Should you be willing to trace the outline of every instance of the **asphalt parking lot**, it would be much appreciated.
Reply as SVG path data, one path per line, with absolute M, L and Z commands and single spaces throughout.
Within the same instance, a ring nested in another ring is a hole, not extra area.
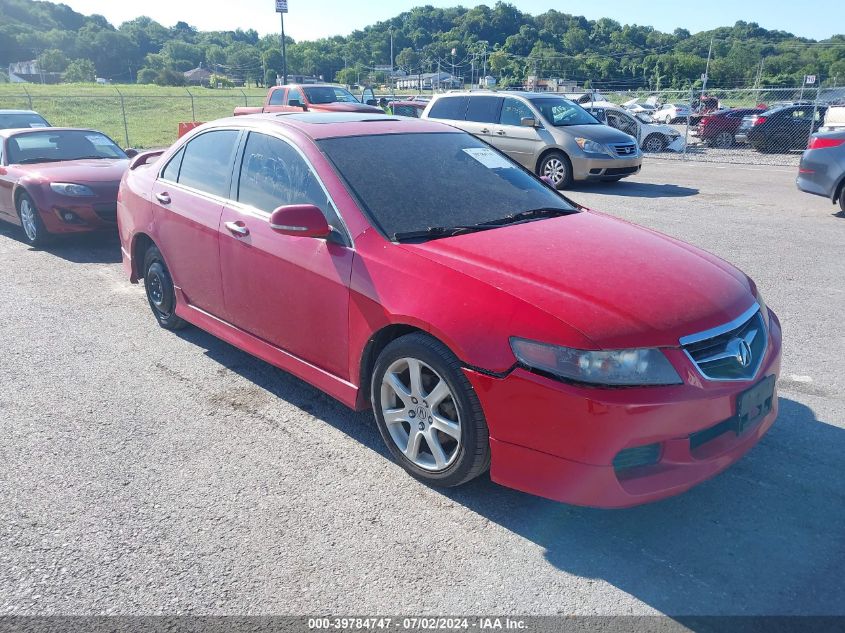
M 415 482 L 389 460 L 370 414 L 355 414 L 307 385 L 193 328 L 174 334 L 156 327 L 141 288 L 124 280 L 116 239 L 77 238 L 39 252 L 28 249 L 12 226 L 0 226 L 0 464 L 0 614 L 466 614 L 845 614 L 845 470 L 845 334 L 845 221 L 826 200 L 797 192 L 794 168 L 703 164 L 648 160 L 641 175 L 623 183 L 579 186 L 568 194 L 583 204 L 690 241 L 732 262 L 754 277 L 783 324 L 784 351 L 779 420 L 759 445 L 729 471 L 682 496 L 632 510 L 604 511 L 566 506 L 501 488 L 484 478 L 446 493 Z

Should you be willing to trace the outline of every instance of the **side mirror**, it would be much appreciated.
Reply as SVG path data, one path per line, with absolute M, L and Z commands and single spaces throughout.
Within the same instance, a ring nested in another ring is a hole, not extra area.
M 310 204 L 293 204 L 279 207 L 272 212 L 270 219 L 270 228 L 281 234 L 292 236 L 320 238 L 325 238 L 330 235 L 331 229 L 321 210 L 317 206 Z
M 369 99 L 364 103 L 369 106 L 377 106 L 378 104 L 377 100 L 373 99 Z
M 133 148 L 128 148 L 124 150 L 124 152 L 127 156 L 127 157 L 131 159 L 135 157 L 139 154 L 138 150 Z
M 288 106 L 296 107 L 300 107 L 304 110 L 307 110 L 307 106 L 301 102 L 302 101 L 295 99 L 293 99 L 288 101 Z
M 520 125 L 524 127 L 537 127 L 537 121 L 532 117 L 522 117 L 520 120 Z

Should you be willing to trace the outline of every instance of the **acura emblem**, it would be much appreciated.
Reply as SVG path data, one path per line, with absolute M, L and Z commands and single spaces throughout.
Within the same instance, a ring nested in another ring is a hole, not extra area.
M 734 338 L 728 343 L 726 351 L 728 356 L 732 358 L 743 368 L 747 368 L 751 363 L 753 359 L 753 354 L 749 342 L 742 338 Z

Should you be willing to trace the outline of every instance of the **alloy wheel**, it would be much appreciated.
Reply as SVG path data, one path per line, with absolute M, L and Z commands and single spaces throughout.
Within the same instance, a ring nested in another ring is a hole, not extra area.
M 448 384 L 435 370 L 425 363 L 415 358 L 404 357 L 393 362 L 383 376 L 380 393 L 380 404 L 384 421 L 392 441 L 408 460 L 419 468 L 429 471 L 443 471 L 455 462 L 461 448 L 461 421 L 456 401 Z
M 727 148 L 732 145 L 734 140 L 733 135 L 726 131 L 722 131 L 715 137 L 714 145 L 719 148 Z
M 567 168 L 562 159 L 556 157 L 552 157 L 545 162 L 542 175 L 550 178 L 555 185 L 558 185 L 566 179 Z
M 33 242 L 37 241 L 38 237 L 38 231 L 36 211 L 30 200 L 26 197 L 22 197 L 19 204 L 20 217 L 24 231 L 28 239 Z
M 657 153 L 663 151 L 663 142 L 661 138 L 657 136 L 652 136 L 647 139 L 645 147 L 645 151 L 652 153 Z

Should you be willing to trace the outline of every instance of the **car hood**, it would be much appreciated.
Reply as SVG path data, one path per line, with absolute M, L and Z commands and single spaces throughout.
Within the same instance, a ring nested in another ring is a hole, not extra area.
M 334 103 L 318 104 L 309 105 L 309 110 L 315 111 L 334 112 L 346 112 L 369 113 L 375 113 L 384 114 L 383 110 L 377 107 L 362 104 L 335 102 Z
M 612 143 L 630 143 L 635 142 L 633 137 L 607 125 L 599 124 L 594 125 L 578 125 L 554 127 L 550 129 L 560 132 L 564 132 L 576 137 L 583 137 L 603 144 Z
M 129 160 L 125 159 L 117 160 L 101 159 L 89 160 L 66 161 L 51 163 L 43 163 L 18 166 L 32 176 L 52 182 L 64 182 L 68 181 L 82 184 L 86 183 L 113 182 L 120 181 L 129 164 Z
M 415 244 L 402 244 L 403 248 L 503 291 L 575 328 L 599 348 L 678 347 L 680 338 L 729 322 L 754 304 L 752 284 L 744 274 L 719 258 L 667 236 L 596 212 L 586 212 Z

